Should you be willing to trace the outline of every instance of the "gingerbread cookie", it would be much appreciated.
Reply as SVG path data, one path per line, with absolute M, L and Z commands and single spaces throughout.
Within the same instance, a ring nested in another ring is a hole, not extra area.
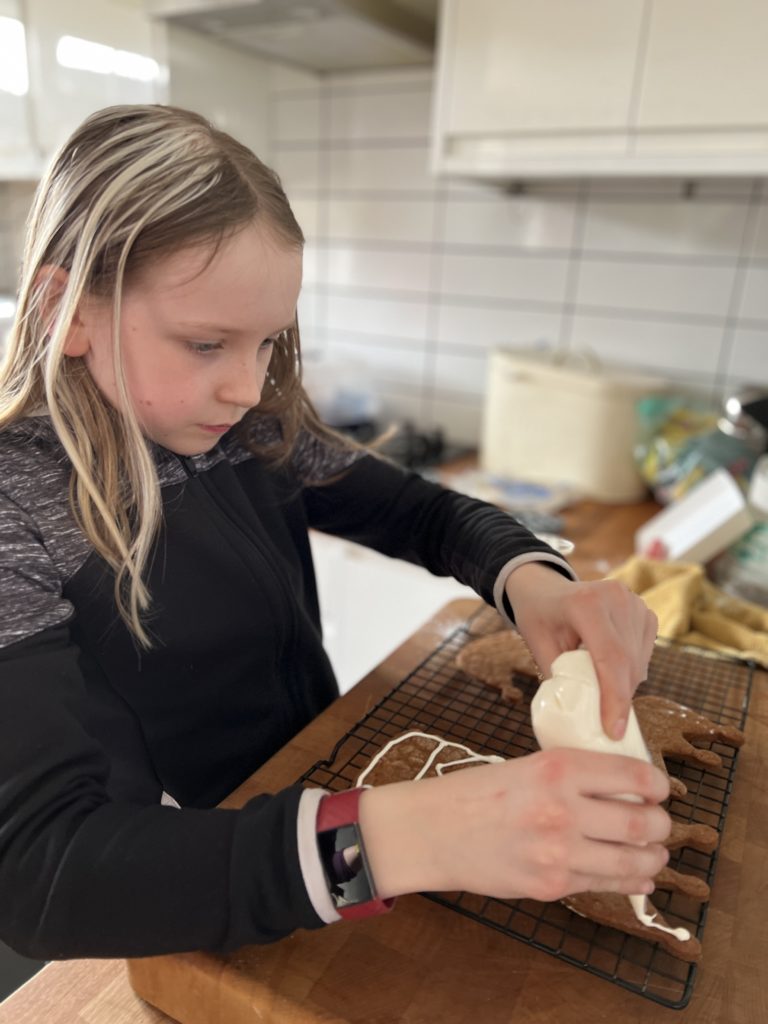
M 645 696 L 634 699 L 634 708 L 642 732 L 655 763 L 659 766 L 665 755 L 691 761 L 703 767 L 721 767 L 722 758 L 713 751 L 699 748 L 693 745 L 689 740 L 698 739 L 713 741 L 718 740 L 734 747 L 740 747 L 744 741 L 744 732 L 730 725 L 721 725 L 682 705 L 663 697 L 655 696 Z
M 707 902 L 710 897 L 710 887 L 704 880 L 696 876 L 681 873 L 666 865 L 654 878 L 655 886 L 659 889 L 683 894 L 699 902 Z
M 384 746 L 359 776 L 355 784 L 373 786 L 402 781 L 438 776 L 454 770 L 467 768 L 474 765 L 503 762 L 503 758 L 496 755 L 485 755 L 474 752 L 467 746 L 446 740 L 434 735 L 413 731 L 395 738 Z
M 514 675 L 519 674 L 537 678 L 540 673 L 521 636 L 512 630 L 508 629 L 471 641 L 463 647 L 455 659 L 459 668 L 485 685 L 499 690 L 503 701 L 514 703 L 522 698 L 522 691 L 512 682 Z
M 699 940 L 680 929 L 680 935 L 688 934 L 687 938 L 675 935 L 670 925 L 659 911 L 655 911 L 653 921 L 661 927 L 652 927 L 641 922 L 635 914 L 629 899 L 626 895 L 611 893 L 583 893 L 565 897 L 562 901 L 568 908 L 588 919 L 649 941 L 656 942 L 673 955 L 689 962 L 699 961 L 701 954 L 701 946 Z M 662 928 L 671 929 L 663 932 Z
M 683 823 L 673 819 L 671 833 L 662 844 L 672 851 L 685 846 L 706 853 L 713 851 L 717 847 L 719 840 L 719 834 L 715 829 L 707 825 L 698 823 Z

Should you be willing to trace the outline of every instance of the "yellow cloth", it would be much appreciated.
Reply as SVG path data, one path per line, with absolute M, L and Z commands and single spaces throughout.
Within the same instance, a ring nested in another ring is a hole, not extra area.
M 727 595 L 706 578 L 701 565 L 691 563 L 656 561 L 634 555 L 609 575 L 625 583 L 635 593 L 641 596 L 658 617 L 660 636 L 695 645 L 702 646 L 743 658 L 751 658 L 768 668 L 768 609 Z

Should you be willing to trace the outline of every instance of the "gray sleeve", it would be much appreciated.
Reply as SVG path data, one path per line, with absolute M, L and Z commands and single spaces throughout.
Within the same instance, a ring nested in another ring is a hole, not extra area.
M 0 630 L 0 647 L 5 647 L 66 621 L 73 613 L 72 605 L 63 598 L 61 578 L 43 542 L 40 532 L 31 516 L 0 491 Z

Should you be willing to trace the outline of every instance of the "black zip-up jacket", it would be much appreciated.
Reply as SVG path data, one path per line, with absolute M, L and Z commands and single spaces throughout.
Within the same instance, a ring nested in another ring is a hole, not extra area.
M 229 435 L 210 453 L 185 459 L 155 448 L 165 516 L 149 568 L 151 651 L 139 651 L 115 609 L 112 574 L 78 528 L 67 505 L 70 467 L 47 417 L 32 417 L 0 433 L 0 938 L 25 955 L 40 958 L 142 956 L 197 949 L 226 950 L 322 925 L 302 875 L 297 838 L 298 786 L 251 800 L 241 811 L 217 809 L 216 805 L 330 703 L 338 692 L 321 640 L 317 596 L 307 532 L 309 526 L 351 539 L 469 584 L 490 604 L 502 569 L 512 560 L 536 558 L 570 572 L 558 556 L 505 513 L 422 480 L 374 456 L 341 453 L 304 434 L 288 466 L 270 469 Z M 274 437 L 275 423 L 264 419 L 258 430 Z M 160 805 L 165 792 L 182 807 Z

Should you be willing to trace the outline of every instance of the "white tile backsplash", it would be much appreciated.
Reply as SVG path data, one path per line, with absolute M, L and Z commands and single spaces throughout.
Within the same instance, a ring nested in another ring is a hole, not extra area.
M 710 256 L 733 258 L 740 252 L 747 208 L 742 202 L 721 203 L 698 199 L 689 199 L 625 202 L 594 199 L 588 205 L 583 246 L 587 250 L 663 255 Z
M 430 245 L 433 233 L 434 213 L 434 202 L 429 198 L 399 200 L 383 193 L 379 198 L 374 196 L 364 199 L 342 199 L 334 196 L 328 200 L 328 238 L 355 240 L 366 242 L 411 242 Z
M 278 144 L 298 142 L 304 145 L 321 140 L 324 128 L 323 109 L 324 98 L 320 95 L 289 95 L 282 97 L 278 95 L 273 102 L 272 124 L 273 141 Z
M 425 369 L 426 355 L 423 344 L 416 342 L 404 345 L 392 342 L 383 337 L 380 344 L 373 346 L 341 332 L 331 332 L 326 349 L 328 357 L 348 365 L 358 364 L 367 370 L 371 381 L 380 383 L 383 390 L 391 393 L 394 383 L 401 390 L 415 397 L 421 395 L 421 383 Z
M 470 354 L 457 354 L 448 350 L 437 351 L 434 361 L 434 384 L 437 390 L 481 398 L 485 391 L 487 379 L 487 354 L 481 350 Z
M 766 329 L 768 329 L 768 265 L 758 266 L 754 265 L 747 268 L 744 281 L 744 288 L 741 299 L 740 316 L 746 318 L 757 318 L 766 320 Z
M 589 349 L 605 362 L 619 364 L 653 373 L 657 371 L 677 379 L 688 377 L 700 384 L 713 379 L 717 373 L 723 332 L 720 327 L 683 323 L 675 321 L 633 319 L 618 317 L 601 317 L 577 314 L 573 322 L 572 344 L 574 348 Z
M 542 344 L 554 347 L 559 337 L 562 317 L 560 312 L 534 311 L 506 308 L 494 308 L 475 303 L 471 305 L 443 301 L 439 304 L 436 332 L 436 339 L 441 346 L 459 346 L 486 349 L 499 346 L 526 347 L 535 344 Z
M 332 193 L 361 190 L 383 193 L 421 192 L 431 195 L 436 190 L 435 180 L 429 170 L 429 148 L 421 143 L 415 146 L 389 145 L 385 148 L 378 145 L 374 147 L 333 147 L 328 151 L 329 173 L 329 187 Z
M 731 384 L 752 384 L 768 388 L 768 324 L 763 330 L 743 328 L 737 328 L 734 334 L 726 369 Z
M 451 198 L 445 205 L 442 240 L 447 244 L 535 249 L 546 248 L 569 249 L 572 243 L 575 213 L 574 203 L 555 200 L 534 202 L 528 197 L 483 195 L 473 199 Z
M 581 260 L 578 282 L 577 301 L 579 305 L 598 306 L 610 309 L 624 308 L 652 312 L 689 314 L 695 316 L 724 317 L 727 313 L 734 282 L 735 262 L 730 266 L 701 266 L 663 261 L 641 262 L 634 260 L 606 260 L 589 258 Z
M 363 140 L 367 139 L 384 140 L 423 139 L 426 144 L 429 132 L 429 120 L 431 104 L 431 90 L 422 86 L 414 89 L 390 91 L 379 91 L 335 90 L 331 102 L 330 135 L 331 140 Z
M 326 215 L 325 207 L 317 197 L 299 194 L 289 198 L 291 207 L 308 243 L 312 244 L 318 241 L 321 234 L 321 221 Z
M 329 246 L 326 251 L 324 278 L 326 284 L 344 287 L 355 287 L 368 290 L 383 290 L 425 293 L 429 292 L 433 258 L 428 252 L 410 252 L 405 249 L 381 250 L 357 248 L 346 246 Z
M 370 295 L 359 297 L 329 292 L 328 297 L 327 325 L 330 332 L 354 332 L 363 338 L 369 333 L 385 337 L 423 341 L 426 337 L 427 309 L 426 301 L 403 296 L 399 298 L 381 298 Z
M 316 195 L 320 188 L 321 176 L 321 154 L 317 147 L 305 149 L 292 149 L 284 148 L 280 150 L 279 158 L 272 161 L 272 165 L 280 177 L 284 190 L 291 201 L 297 192 L 307 192 Z
M 567 258 L 555 257 L 546 259 L 514 255 L 494 255 L 446 253 L 443 258 L 441 293 L 449 299 L 459 296 L 480 297 L 491 299 L 527 301 L 557 305 L 564 301 L 568 267 Z

